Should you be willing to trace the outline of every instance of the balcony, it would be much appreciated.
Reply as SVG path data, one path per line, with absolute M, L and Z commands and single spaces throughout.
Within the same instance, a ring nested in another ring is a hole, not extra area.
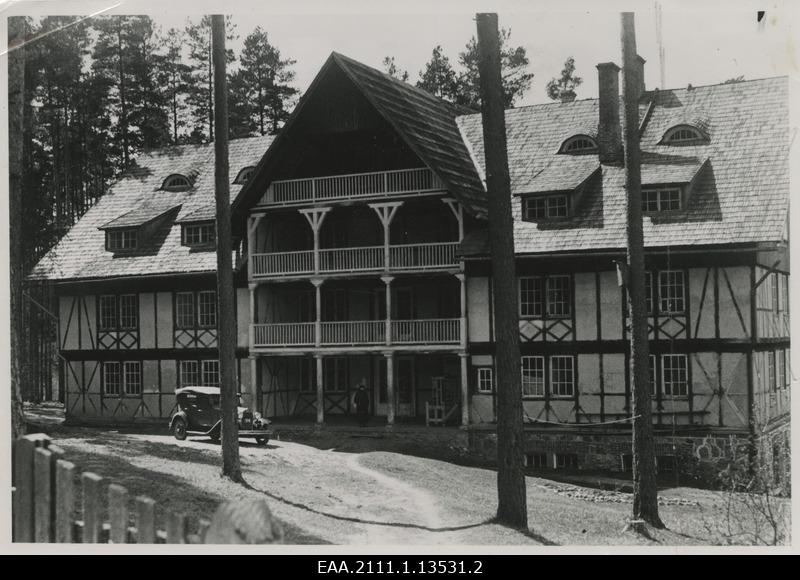
M 445 185 L 428 167 L 411 169 L 287 180 L 273 181 L 261 201 L 261 205 L 275 205 L 282 206 L 370 198 L 384 198 L 402 195 L 421 195 L 446 191 Z
M 387 265 L 385 246 L 379 246 L 329 249 L 319 249 L 319 269 L 315 270 L 314 250 L 251 254 L 253 279 L 277 278 L 291 276 L 346 273 L 371 273 L 452 269 L 460 265 L 456 254 L 459 242 L 408 244 L 389 246 Z
M 395 320 L 389 321 L 391 341 L 386 341 L 386 320 L 320 322 L 320 346 L 378 346 L 401 345 L 446 345 L 459 346 L 461 338 L 461 319 L 456 318 L 440 319 Z M 316 345 L 316 323 L 312 322 L 253 324 L 253 348 L 288 347 L 310 347 Z

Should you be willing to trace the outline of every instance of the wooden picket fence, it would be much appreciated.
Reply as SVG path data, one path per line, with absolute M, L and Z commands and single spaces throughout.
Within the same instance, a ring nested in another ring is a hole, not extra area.
M 156 529 L 155 516 L 156 503 L 153 499 L 141 496 L 133 499 L 135 525 L 131 526 L 129 516 L 130 500 L 128 490 L 123 486 L 112 483 L 107 486 L 107 522 L 103 498 L 104 478 L 88 471 L 80 474 L 80 491 L 82 495 L 81 519 L 74 517 L 78 490 L 75 485 L 77 470 L 75 465 L 64 459 L 64 452 L 45 435 L 29 435 L 17 439 L 13 445 L 13 502 L 12 537 L 14 542 L 47 543 L 110 543 L 119 544 L 132 543 L 143 544 L 166 543 L 172 544 L 193 543 L 204 543 L 205 533 L 209 526 L 209 520 L 201 520 L 197 534 L 188 534 L 185 515 L 166 511 L 166 530 Z

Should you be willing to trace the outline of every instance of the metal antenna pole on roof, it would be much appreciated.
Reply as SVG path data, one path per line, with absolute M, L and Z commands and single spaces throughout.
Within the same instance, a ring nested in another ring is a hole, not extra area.
M 223 464 L 223 475 L 235 481 L 242 481 L 238 440 L 238 393 L 235 350 L 237 337 L 236 330 L 235 296 L 233 280 L 228 148 L 228 119 L 225 38 L 225 19 L 223 15 L 212 15 L 212 54 L 214 67 L 215 139 L 214 143 L 217 252 L 217 295 L 218 303 L 217 324 L 218 334 L 217 339 L 219 356 L 222 430 L 221 441 Z

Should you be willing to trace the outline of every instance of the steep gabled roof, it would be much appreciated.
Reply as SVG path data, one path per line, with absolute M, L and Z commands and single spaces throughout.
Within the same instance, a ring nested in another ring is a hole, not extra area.
M 212 144 L 177 146 L 141 153 L 132 164 L 129 170 L 118 179 L 105 194 L 36 265 L 29 276 L 33 279 L 68 280 L 176 273 L 216 272 L 216 255 L 214 251 L 197 251 L 181 245 L 180 223 L 183 218 L 211 208 L 210 219 L 214 218 L 214 149 Z M 142 248 L 130 255 L 116 256 L 105 250 L 105 233 L 100 226 L 112 227 L 139 222 L 164 208 L 177 208 L 181 209 L 154 233 L 152 240 L 145 240 Z M 228 143 L 231 181 L 241 168 L 255 163 L 269 146 L 272 136 L 233 140 Z M 195 171 L 193 187 L 186 192 L 168 192 L 160 189 L 165 177 L 188 168 Z M 231 183 L 230 194 L 234 199 L 242 187 Z
M 297 120 L 303 113 L 304 107 L 332 67 L 338 67 L 416 155 L 445 183 L 448 189 L 472 215 L 484 216 L 486 211 L 484 188 L 456 122 L 457 117 L 471 111 L 446 101 L 338 53 L 334 52 L 328 59 L 292 113 L 276 139 L 273 147 L 264 155 L 233 208 L 235 222 L 242 222 L 240 212 L 256 202 L 268 185 L 264 176 L 274 165 L 283 142 L 288 139 Z
M 663 215 L 654 214 L 644 217 L 645 245 L 659 247 L 784 241 L 789 198 L 789 138 L 788 83 L 785 77 L 743 82 L 645 93 L 640 104 L 641 120 L 651 102 L 653 106 L 641 133 L 642 184 L 687 183 L 696 177 L 686 208 Z M 597 163 L 597 156 L 586 155 L 569 159 L 569 155 L 555 153 L 565 137 L 597 122 L 597 98 L 572 102 L 535 105 L 506 111 L 509 165 L 513 194 L 573 188 L 577 175 Z M 567 251 L 617 250 L 626 247 L 625 170 L 621 165 L 602 165 L 601 178 L 583 194 L 573 217 L 554 223 L 522 221 L 520 199 L 513 201 L 515 248 L 520 255 Z M 710 140 L 703 143 L 679 146 L 659 144 L 666 130 L 688 120 L 702 125 Z M 457 119 L 478 163 L 483 164 L 483 146 L 480 114 Z M 463 243 L 462 254 L 485 254 L 488 249 L 485 232 L 476 231 Z

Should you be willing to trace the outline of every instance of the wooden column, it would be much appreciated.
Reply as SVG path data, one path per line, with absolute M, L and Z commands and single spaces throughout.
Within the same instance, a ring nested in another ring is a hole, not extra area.
M 390 267 L 390 224 L 399 208 L 405 202 L 400 201 L 394 202 L 368 204 L 374 210 L 375 210 L 382 224 L 384 231 L 384 268 L 387 272 Z
M 252 255 L 256 253 L 257 239 L 257 229 L 264 216 L 263 215 L 250 216 L 247 221 L 247 254 L 248 280 L 252 281 L 254 272 Z
M 314 271 L 317 275 L 320 272 L 319 235 L 320 230 L 325 217 L 332 208 L 330 207 L 325 207 L 321 208 L 315 208 L 298 210 L 306 218 L 312 229 L 314 240 Z
M 380 278 L 385 283 L 385 342 L 388 347 L 392 344 L 391 317 L 391 283 L 395 278 L 391 276 L 384 276 Z
M 384 356 L 386 357 L 387 389 L 387 427 L 393 427 L 395 420 L 395 409 L 396 405 L 395 396 L 394 373 L 394 352 L 384 352 Z
M 255 330 L 254 326 L 258 321 L 256 301 L 256 293 L 257 285 L 252 283 L 248 284 L 249 294 L 250 320 L 250 324 L 248 330 L 248 338 L 249 342 L 248 347 L 250 349 L 254 348 L 255 344 Z
M 313 278 L 311 281 L 315 288 L 315 304 L 316 308 L 315 329 L 315 346 L 321 346 L 321 311 L 322 307 L 321 302 L 321 285 L 323 284 L 324 280 L 320 278 Z
M 324 402 L 323 379 L 323 359 L 320 354 L 315 355 L 316 367 L 316 383 L 317 395 L 316 399 L 317 403 L 317 415 L 316 422 L 318 427 L 321 427 L 324 423 Z
M 470 421 L 469 408 L 468 376 L 468 356 L 466 352 L 462 353 L 459 353 L 460 363 L 461 378 L 462 422 L 462 427 L 468 426 Z

